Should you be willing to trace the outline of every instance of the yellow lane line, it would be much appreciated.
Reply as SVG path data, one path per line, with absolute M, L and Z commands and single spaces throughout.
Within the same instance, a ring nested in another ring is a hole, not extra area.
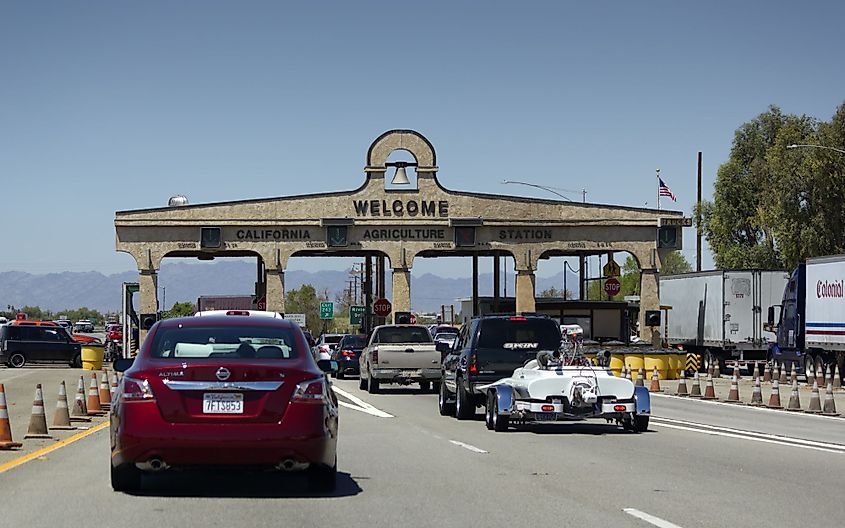
M 0 465 L 0 474 L 32 460 L 40 457 L 59 449 L 88 436 L 109 426 L 109 422 L 107 421 L 94 426 L 90 429 L 80 432 L 60 441 L 45 447 L 26 455 L 20 457 Z

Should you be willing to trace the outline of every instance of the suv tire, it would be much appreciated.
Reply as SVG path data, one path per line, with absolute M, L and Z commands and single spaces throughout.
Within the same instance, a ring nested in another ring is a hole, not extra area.
M 26 365 L 26 358 L 23 353 L 15 352 L 10 355 L 8 360 L 7 365 L 12 368 L 20 368 Z
M 441 381 L 439 384 L 439 391 L 438 404 L 439 412 L 441 416 L 455 416 L 455 402 L 448 402 L 449 395 L 445 383 Z
M 456 408 L 455 417 L 459 420 L 468 420 L 474 417 L 475 413 L 475 406 L 466 392 L 462 384 L 462 381 L 459 377 L 456 381 Z

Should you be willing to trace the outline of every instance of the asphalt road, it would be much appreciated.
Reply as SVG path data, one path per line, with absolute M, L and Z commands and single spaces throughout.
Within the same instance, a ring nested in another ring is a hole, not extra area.
M 842 479 L 845 469 L 845 420 L 783 413 L 660 396 L 653 399 L 654 417 L 648 433 L 632 434 L 600 422 L 572 423 L 498 434 L 486 430 L 480 412 L 476 421 L 461 422 L 437 415 L 436 396 L 388 386 L 384 394 L 370 395 L 358 390 L 356 379 L 335 382 L 342 402 L 338 492 L 330 496 L 310 496 L 300 491 L 304 482 L 298 477 L 282 479 L 269 475 L 183 474 L 145 478 L 144 490 L 136 496 L 111 492 L 108 476 L 108 435 L 105 429 L 0 475 L 2 499 L 0 527 L 69 526 L 93 523 L 104 526 L 138 522 L 161 527 L 226 526 L 338 526 L 349 527 L 438 526 L 598 526 L 765 527 L 794 525 L 839 526 L 845 521 Z

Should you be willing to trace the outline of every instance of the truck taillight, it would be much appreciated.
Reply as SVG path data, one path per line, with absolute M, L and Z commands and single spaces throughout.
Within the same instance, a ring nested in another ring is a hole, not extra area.
M 470 356 L 468 367 L 468 372 L 471 374 L 477 374 L 478 372 L 477 359 L 475 353 Z
M 373 363 L 378 363 L 378 349 L 376 348 L 374 348 L 371 353 L 371 359 Z
M 123 401 L 151 401 L 155 399 L 154 395 L 148 381 L 124 376 L 122 383 L 123 390 L 121 394 Z
M 325 387 L 323 378 L 313 380 L 305 381 L 298 384 L 291 398 L 292 403 L 293 402 L 316 404 L 322 404 L 325 400 Z

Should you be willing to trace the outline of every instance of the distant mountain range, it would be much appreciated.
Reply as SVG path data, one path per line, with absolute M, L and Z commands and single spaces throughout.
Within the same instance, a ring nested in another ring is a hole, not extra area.
M 13 306 L 36 306 L 56 312 L 66 309 L 86 307 L 103 311 L 119 311 L 121 283 L 137 281 L 137 273 L 132 271 L 109 275 L 96 272 L 65 272 L 36 275 L 16 271 L 0 273 L 0 307 Z M 173 303 L 186 301 L 195 302 L 200 295 L 234 295 L 251 293 L 254 289 L 255 265 L 248 262 L 219 260 L 209 264 L 197 264 L 178 262 L 163 264 L 159 275 L 160 299 L 169 308 Z M 470 296 L 472 291 L 471 278 L 445 278 L 429 273 L 412 276 L 412 307 L 414 311 L 425 312 L 439 311 L 441 305 L 457 304 L 457 299 Z M 288 290 L 300 288 L 303 284 L 311 284 L 320 292 L 328 290 L 330 300 L 348 287 L 349 274 L 342 271 L 314 271 L 289 270 L 285 274 L 285 285 Z M 562 289 L 562 273 L 549 277 L 537 277 L 536 288 L 538 293 L 549 288 Z M 479 274 L 479 295 L 492 295 L 492 274 Z M 567 276 L 569 289 L 577 292 L 578 276 L 571 273 Z M 513 296 L 513 272 L 508 275 L 508 295 Z M 388 274 L 387 287 L 390 296 L 390 278 Z

